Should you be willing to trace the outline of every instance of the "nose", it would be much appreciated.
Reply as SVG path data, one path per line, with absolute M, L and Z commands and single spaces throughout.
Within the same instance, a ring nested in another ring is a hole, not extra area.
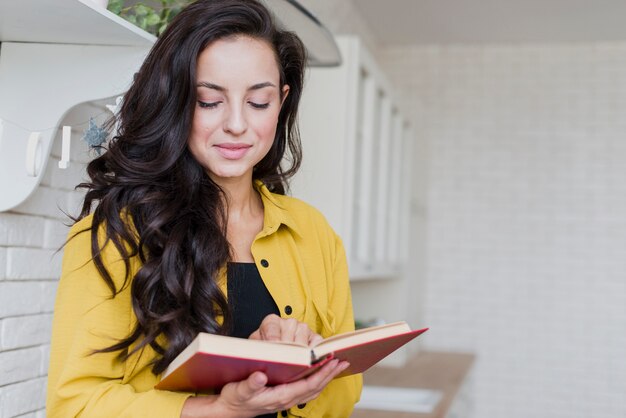
M 225 114 L 224 127 L 224 131 L 231 133 L 233 135 L 240 135 L 246 132 L 247 128 L 247 122 L 242 106 L 231 106 L 226 115 Z

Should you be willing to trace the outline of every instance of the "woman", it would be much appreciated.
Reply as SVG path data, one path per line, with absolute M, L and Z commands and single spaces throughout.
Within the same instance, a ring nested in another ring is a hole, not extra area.
M 256 371 L 244 381 L 227 384 L 218 394 L 200 395 L 153 390 L 167 364 L 201 331 L 258 339 L 309 342 L 354 329 L 345 255 L 340 240 L 317 211 L 302 202 L 285 196 L 286 179 L 296 171 L 301 160 L 296 121 L 305 64 L 304 47 L 296 35 L 278 30 L 266 9 L 255 0 L 199 0 L 181 12 L 154 46 L 125 97 L 119 116 L 119 131 L 105 153 L 87 166 L 91 182 L 80 185 L 88 189 L 82 211 L 69 235 L 56 302 L 49 373 L 47 409 L 48 417 L 236 417 L 277 416 L 348 417 L 361 389 L 360 375 L 334 379 L 348 364 L 333 361 L 307 379 L 269 388 L 265 374 Z M 287 149 L 290 163 L 285 167 Z

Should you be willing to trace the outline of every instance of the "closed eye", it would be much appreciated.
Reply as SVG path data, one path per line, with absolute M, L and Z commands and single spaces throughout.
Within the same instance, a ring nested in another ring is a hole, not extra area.
M 268 108 L 270 103 L 268 102 L 269 103 L 258 104 L 260 103 L 249 102 L 249 103 L 253 108 L 258 109 L 266 109 Z
M 198 103 L 199 107 L 204 108 L 208 108 L 210 109 L 215 108 L 221 103 L 220 101 L 214 102 L 208 102 L 198 101 Z

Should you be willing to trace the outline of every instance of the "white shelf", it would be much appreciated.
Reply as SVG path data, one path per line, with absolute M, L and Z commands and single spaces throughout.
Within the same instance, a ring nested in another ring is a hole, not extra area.
M 120 17 L 88 0 L 23 0 L 15 1 L 1 0 L 0 5 L 0 42 L 17 42 L 92 45 L 149 47 L 155 42 L 156 38 Z
M 44 173 L 53 139 L 59 129 L 58 125 L 68 110 L 83 103 L 108 98 L 112 104 L 115 97 L 125 92 L 156 38 L 89 0 L 0 0 L 0 93 L 0 119 L 4 120 L 0 136 L 0 191 L 0 212 L 12 209 L 24 201 L 36 190 Z
M 150 47 L 157 39 L 153 36 L 113 13 L 87 0 L 0 0 L 0 42 L 14 42 L 124 46 Z M 313 66 L 330 66 L 338 64 L 341 60 L 337 46 L 330 32 L 309 12 L 297 3 L 284 0 L 263 0 L 277 17 L 282 26 L 298 33 L 309 51 L 309 64 Z

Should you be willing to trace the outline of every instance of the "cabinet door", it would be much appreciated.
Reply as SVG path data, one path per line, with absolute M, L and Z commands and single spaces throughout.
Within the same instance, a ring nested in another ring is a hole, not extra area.
M 372 262 L 372 244 L 375 230 L 373 227 L 375 190 L 373 186 L 375 177 L 376 163 L 374 148 L 376 129 L 378 98 L 376 82 L 370 73 L 361 69 L 359 83 L 362 101 L 356 105 L 361 109 L 358 114 L 357 124 L 358 128 L 356 142 L 356 158 L 355 195 L 353 218 L 354 231 L 352 239 L 355 250 L 355 261 L 367 266 Z
M 376 191 L 376 206 L 375 219 L 376 231 L 374 239 L 374 248 L 375 260 L 378 264 L 388 262 L 389 228 L 388 223 L 391 193 L 390 194 L 392 164 L 390 158 L 392 150 L 391 144 L 392 134 L 392 120 L 394 111 L 392 105 L 391 100 L 386 94 L 382 93 L 380 100 L 380 123 L 377 144 L 378 167 L 375 187 Z
M 402 200 L 401 195 L 402 191 L 402 170 L 403 154 L 404 132 L 404 124 L 401 116 L 396 113 L 393 117 L 392 144 L 391 163 L 392 168 L 390 182 L 390 205 L 388 214 L 389 236 L 389 241 L 387 259 L 393 264 L 397 263 L 400 259 L 400 235 L 402 225 L 400 221 Z
M 411 224 L 411 217 L 412 201 L 411 196 L 413 173 L 412 167 L 413 151 L 413 134 L 408 124 L 403 122 L 402 166 L 402 176 L 400 204 L 400 215 L 399 247 L 397 263 L 403 264 L 408 261 L 410 252 L 409 252 Z
M 387 278 L 397 276 L 401 250 L 405 245 L 400 243 L 406 224 L 402 219 L 409 212 L 402 207 L 409 203 L 407 185 L 403 180 L 407 173 L 403 166 L 409 161 L 402 144 L 404 123 L 398 107 L 394 104 L 391 88 L 371 57 L 355 38 L 338 39 L 344 62 L 339 68 L 312 68 L 303 93 L 300 117 L 300 123 L 304 157 L 301 169 L 292 183 L 293 195 L 307 201 L 322 211 L 343 240 L 346 248 L 352 279 Z

